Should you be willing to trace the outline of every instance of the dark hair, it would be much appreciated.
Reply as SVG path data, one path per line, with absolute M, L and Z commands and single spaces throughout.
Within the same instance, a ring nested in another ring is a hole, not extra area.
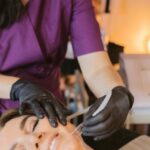
M 33 112 L 30 110 L 27 112 L 23 114 L 21 114 L 19 113 L 19 109 L 13 109 L 6 111 L 0 118 L 0 129 L 4 127 L 6 123 L 12 119 L 25 115 L 34 116 Z
M 22 0 L 0 0 L 0 28 L 4 28 L 9 26 L 13 24 L 14 22 L 18 20 L 24 11 L 25 7 L 21 1 Z

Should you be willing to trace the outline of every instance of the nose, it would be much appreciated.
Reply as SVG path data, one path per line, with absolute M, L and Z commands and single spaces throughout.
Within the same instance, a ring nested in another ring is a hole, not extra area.
M 32 150 L 35 150 L 33 149 L 38 150 L 39 150 L 40 144 L 43 140 L 45 135 L 45 133 L 43 132 L 36 134 L 33 135 L 33 134 L 28 137 L 27 137 L 30 142 L 32 146 Z

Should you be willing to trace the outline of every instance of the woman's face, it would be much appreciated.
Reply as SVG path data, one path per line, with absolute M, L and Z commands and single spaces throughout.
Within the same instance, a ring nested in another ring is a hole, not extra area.
M 7 122 L 5 126 L 0 130 L 0 136 L 1 150 L 90 150 L 90 148 L 85 145 L 80 135 L 77 133 L 71 135 L 71 132 L 76 128 L 73 126 L 69 122 L 67 126 L 62 126 L 61 124 L 56 128 L 52 128 L 49 123 L 47 118 L 42 119 L 38 120 L 36 117 L 32 116 L 20 116 L 22 117 L 15 118 Z

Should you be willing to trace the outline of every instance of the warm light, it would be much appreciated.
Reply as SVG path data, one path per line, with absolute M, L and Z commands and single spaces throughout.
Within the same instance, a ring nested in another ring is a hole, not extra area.
M 149 52 L 150 54 L 150 38 L 147 43 L 148 54 Z

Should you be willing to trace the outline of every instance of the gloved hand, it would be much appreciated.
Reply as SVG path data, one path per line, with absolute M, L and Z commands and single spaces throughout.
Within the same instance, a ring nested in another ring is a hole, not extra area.
M 47 116 L 52 127 L 57 127 L 58 123 L 57 124 L 57 120 L 59 120 L 61 124 L 66 125 L 67 123 L 66 118 L 68 114 L 69 116 L 70 111 L 65 108 L 51 92 L 36 85 L 26 80 L 20 79 L 14 83 L 11 89 L 11 91 L 10 96 L 12 100 L 19 100 L 21 105 L 20 104 L 19 112 L 22 114 L 28 110 L 28 109 L 32 109 L 33 113 L 40 119 L 44 117 L 45 116 Z
M 100 105 L 104 105 L 106 98 L 105 100 L 106 95 L 98 99 L 92 106 L 88 112 L 85 117 L 84 124 L 84 126 L 82 130 L 84 136 L 93 136 L 95 141 L 100 140 L 107 138 L 113 134 L 115 132 L 121 128 L 125 121 L 128 113 L 133 104 L 134 99 L 130 92 L 124 87 L 120 86 L 118 86 L 113 89 L 109 98 L 109 100 L 104 109 L 94 116 L 93 115 L 93 114 L 97 109 Z

